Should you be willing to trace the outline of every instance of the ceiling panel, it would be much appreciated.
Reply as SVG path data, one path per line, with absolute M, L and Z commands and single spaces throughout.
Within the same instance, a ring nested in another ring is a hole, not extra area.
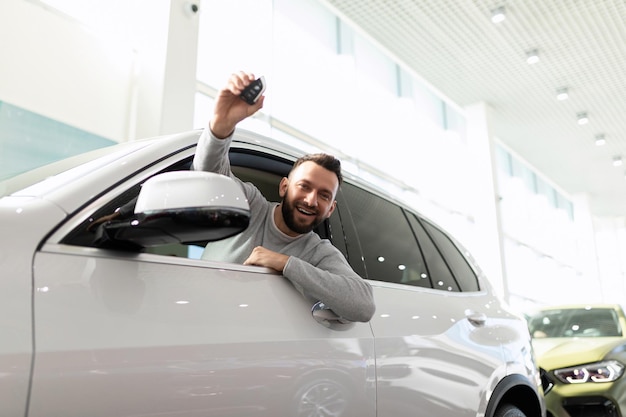
M 494 135 L 516 153 L 533 165 L 565 192 L 571 195 L 588 195 L 593 214 L 600 216 L 626 216 L 626 165 L 617 168 L 612 165 L 613 156 L 620 155 L 626 159 L 626 0 L 522 0 L 512 1 L 474 0 L 325 0 L 338 14 L 353 23 L 405 65 L 451 100 L 462 106 L 482 101 L 487 102 L 495 114 Z M 507 18 L 498 25 L 490 22 L 491 10 L 504 5 Z M 526 63 L 526 51 L 537 48 L 541 60 L 532 66 Z M 570 99 L 563 101 L 556 100 L 556 89 L 568 86 Z M 576 117 L 579 112 L 587 112 L 590 120 L 587 125 L 578 126 Z M 601 147 L 594 146 L 594 136 L 604 133 L 608 144 Z

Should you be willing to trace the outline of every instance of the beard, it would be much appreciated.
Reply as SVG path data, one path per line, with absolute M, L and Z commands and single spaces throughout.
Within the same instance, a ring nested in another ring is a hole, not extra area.
M 310 208 L 303 204 L 296 205 L 289 197 L 287 193 L 281 203 L 281 212 L 286 225 L 291 230 L 297 233 L 304 234 L 312 231 L 325 220 L 326 217 L 319 215 L 316 209 Z M 308 223 L 296 222 L 296 214 L 298 207 L 302 207 L 305 211 L 316 213 L 316 217 L 311 217 L 312 221 Z

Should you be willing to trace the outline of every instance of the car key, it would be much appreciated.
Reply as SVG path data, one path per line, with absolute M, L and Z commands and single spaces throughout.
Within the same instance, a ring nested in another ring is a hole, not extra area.
M 246 87 L 244 89 L 240 95 L 240 97 L 250 105 L 254 104 L 263 93 L 266 86 L 264 76 L 261 76 Z

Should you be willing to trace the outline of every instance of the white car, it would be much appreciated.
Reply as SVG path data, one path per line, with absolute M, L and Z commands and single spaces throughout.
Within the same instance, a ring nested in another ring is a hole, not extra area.
M 188 171 L 201 131 L 115 145 L 46 166 L 0 182 L 0 416 L 54 417 L 207 416 L 342 416 L 371 417 L 428 415 L 440 417 L 483 416 L 494 417 L 545 416 L 542 389 L 525 321 L 499 301 L 476 265 L 446 232 L 388 194 L 346 173 L 334 215 L 316 231 L 342 251 L 354 269 L 373 286 L 377 314 L 367 323 L 347 322 L 319 303 L 312 306 L 286 279 L 266 268 L 200 260 L 198 255 L 208 241 L 224 238 L 245 229 L 248 221 L 247 201 L 241 201 L 241 189 L 228 177 Z M 271 200 L 277 198 L 278 182 L 301 152 L 271 139 L 238 129 L 230 153 L 233 170 L 242 180 L 254 182 Z M 130 217 L 98 221 L 118 209 L 137 200 Z M 197 191 L 164 198 L 173 180 Z M 204 195 L 204 207 L 194 203 L 196 195 Z M 221 198 L 206 200 L 211 193 Z

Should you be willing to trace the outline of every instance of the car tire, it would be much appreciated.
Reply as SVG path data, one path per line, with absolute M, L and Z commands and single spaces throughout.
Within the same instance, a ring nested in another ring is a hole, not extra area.
M 494 417 L 527 417 L 525 413 L 517 407 L 513 405 L 509 404 L 504 404 L 499 406 L 494 415 Z

